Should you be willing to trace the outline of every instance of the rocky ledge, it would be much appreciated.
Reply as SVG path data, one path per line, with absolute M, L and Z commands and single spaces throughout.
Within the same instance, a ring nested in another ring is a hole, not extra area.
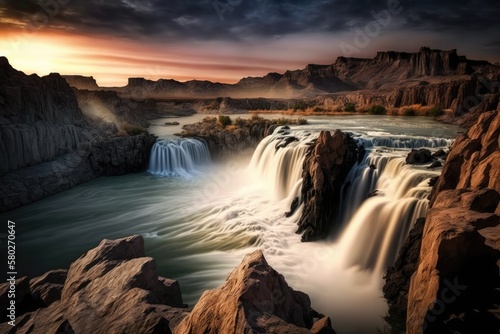
M 333 135 L 328 131 L 321 132 L 314 146 L 308 151 L 303 168 L 303 177 L 300 201 L 304 206 L 298 225 L 297 233 L 302 234 L 302 241 L 314 241 L 325 238 L 329 233 L 337 227 L 336 220 L 339 210 L 341 189 L 349 172 L 357 160 L 358 149 L 353 139 L 348 135 L 338 130 Z M 295 199 L 289 214 L 295 210 L 299 203 L 299 199 Z
M 153 333 L 157 334 L 164 333 L 223 333 L 227 334 L 254 333 L 334 333 L 329 319 L 312 310 L 309 296 L 289 287 L 283 277 L 268 265 L 261 251 L 257 251 L 244 258 L 242 262 L 228 277 L 225 283 L 216 290 L 205 292 L 192 311 L 183 303 L 180 286 L 177 281 L 158 276 L 154 259 L 145 256 L 144 241 L 140 235 L 117 240 L 105 240 L 71 264 L 69 270 L 56 270 L 34 279 L 22 278 L 17 281 L 17 310 L 15 328 L 8 323 L 0 324 L 0 333 L 40 333 L 47 334 L 70 333 Z M 0 310 L 7 310 L 8 306 L 7 296 L 9 283 L 0 285 Z M 3 319 L 8 315 L 2 311 Z
M 418 222 L 400 253 L 396 265 L 388 269 L 384 291 L 392 312 L 392 320 L 400 325 L 399 331 L 406 327 L 407 333 L 497 333 L 500 326 L 500 239 L 500 111 L 482 113 L 475 125 L 469 130 L 468 134 L 460 136 L 453 145 L 443 167 L 443 171 L 434 187 L 431 197 L 431 207 L 424 224 Z
M 180 136 L 185 137 L 200 138 L 206 141 L 212 157 L 217 160 L 245 153 L 256 148 L 261 140 L 267 136 L 273 133 L 277 126 L 291 124 L 304 124 L 308 122 L 304 119 L 283 119 L 271 120 L 256 116 L 251 119 L 247 119 L 237 118 L 233 120 L 228 116 L 219 116 L 218 118 L 214 117 L 205 117 L 203 121 L 192 124 L 185 125 Z

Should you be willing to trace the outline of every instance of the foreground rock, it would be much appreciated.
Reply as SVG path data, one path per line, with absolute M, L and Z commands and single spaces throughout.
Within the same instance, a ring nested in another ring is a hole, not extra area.
M 144 256 L 143 237 L 135 236 L 113 241 L 105 240 L 73 263 L 68 271 L 60 271 L 50 272 L 39 278 L 31 280 L 28 292 L 32 299 L 40 298 L 46 304 L 36 310 L 17 317 L 16 328 L 4 323 L 0 326 L 0 333 L 44 333 L 48 334 L 69 333 L 171 333 L 171 329 L 187 314 L 183 304 L 179 284 L 175 281 L 159 277 L 156 271 L 155 260 Z
M 320 239 L 325 238 L 332 229 L 336 227 L 336 219 L 338 214 L 340 201 L 340 191 L 347 175 L 357 160 L 357 148 L 355 143 L 351 137 L 337 130 L 332 136 L 329 131 L 322 131 L 319 136 L 316 143 L 308 154 L 304 163 L 302 188 L 301 193 L 301 200 L 304 204 L 302 215 L 298 223 L 298 228 L 297 233 L 302 234 L 302 241 L 314 241 Z
M 490 333 L 497 333 L 500 326 L 500 276 L 500 147 L 500 111 L 484 113 L 466 135 L 460 136 L 453 145 L 444 165 L 442 174 L 435 185 L 431 197 L 431 207 L 421 234 L 416 230 L 411 232 L 409 242 L 413 243 L 410 257 L 407 251 L 403 250 L 395 267 L 388 271 L 385 291 L 392 309 L 402 304 L 407 298 L 407 313 L 398 315 L 406 318 L 406 329 L 408 333 L 469 333 L 473 332 Z M 399 293 L 394 291 L 393 282 L 403 287 Z M 421 242 L 418 260 L 413 255 Z M 411 275 L 411 281 L 406 295 L 405 290 Z
M 313 331 L 309 330 L 313 327 L 313 318 L 319 315 L 311 308 L 311 304 L 308 295 L 290 288 L 283 277 L 268 265 L 261 251 L 256 251 L 245 258 L 237 269 L 233 271 L 222 286 L 215 290 L 205 292 L 190 314 L 180 323 L 175 332 L 197 334 L 211 333 L 215 334 L 220 333 L 230 334 L 251 333 L 333 333 L 328 317 L 316 324 Z
M 151 333 L 229 333 L 334 333 L 329 318 L 323 318 L 313 324 L 313 319 L 321 316 L 313 310 L 308 296 L 289 287 L 282 276 L 269 266 L 261 252 L 257 251 L 247 256 L 238 268 L 233 271 L 224 285 L 217 290 L 205 292 L 191 314 L 183 302 L 179 282 L 158 276 L 154 259 L 144 256 L 144 240 L 140 235 L 116 240 L 105 240 L 70 265 L 69 270 L 55 270 L 30 280 L 25 276 L 16 282 L 16 327 L 6 323 L 0 324 L 0 333 L 38 333 L 42 334 L 79 333 L 107 334 L 114 333 L 146 334 Z M 8 294 L 9 284 L 1 284 L 0 289 L 0 308 L 4 320 L 9 303 Z

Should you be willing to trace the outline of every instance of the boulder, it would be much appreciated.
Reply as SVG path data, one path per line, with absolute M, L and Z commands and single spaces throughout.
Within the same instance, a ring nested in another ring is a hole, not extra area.
M 61 294 L 63 289 L 67 274 L 67 270 L 59 269 L 61 270 L 56 270 L 50 271 L 39 277 L 30 280 L 30 289 L 32 297 L 35 301 L 41 301 L 46 307 L 53 303 L 61 299 Z
M 313 333 L 310 329 L 313 325 L 313 317 L 316 313 L 311 307 L 309 297 L 305 294 L 289 287 L 283 276 L 270 267 L 261 251 L 257 251 L 246 256 L 242 262 L 228 277 L 225 283 L 215 290 L 205 292 L 191 312 L 176 328 L 175 333 L 189 333 L 193 334 L 218 333 L 230 334 L 251 333 Z M 326 331 L 331 328 L 329 320 L 323 320 L 317 327 L 316 333 L 332 333 Z
M 144 251 L 143 239 L 140 235 L 117 240 L 104 240 L 95 248 L 89 251 L 73 263 L 68 271 L 53 271 L 31 281 L 34 296 L 44 301 L 46 307 L 42 307 L 19 318 L 14 332 L 51 333 L 56 334 L 62 330 L 66 333 L 170 333 L 173 328 L 187 313 L 182 302 L 178 282 L 158 277 L 154 260 L 145 256 Z M 54 287 L 59 284 L 64 283 L 60 299 Z M 7 328 L 3 323 L 0 330 Z
M 312 146 L 305 160 L 303 170 L 303 179 L 301 193 L 301 200 L 304 206 L 298 225 L 297 233 L 302 234 L 302 241 L 314 241 L 324 238 L 333 230 L 338 228 L 336 220 L 338 215 L 340 199 L 340 192 L 347 175 L 357 160 L 357 148 L 354 139 L 338 130 L 333 135 L 328 131 L 321 132 L 314 146 Z
M 412 149 L 412 150 L 408 155 L 406 158 L 406 163 L 409 164 L 422 164 L 427 163 L 433 160 L 433 157 L 431 151 L 427 149 L 423 149 L 415 150 L 417 149 Z

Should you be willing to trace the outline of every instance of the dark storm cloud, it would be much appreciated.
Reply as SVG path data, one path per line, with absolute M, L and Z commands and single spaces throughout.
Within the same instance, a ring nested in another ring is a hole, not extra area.
M 338 0 L 309 1 L 295 0 L 278 1 L 274 0 L 173 0 L 166 1 L 156 0 L 5 0 L 1 3 L 0 18 L 0 27 L 19 27 L 16 22 L 25 24 L 45 7 L 51 16 L 46 27 L 50 29 L 66 29 L 84 33 L 123 36 L 131 38 L 161 38 L 166 41 L 184 39 L 207 40 L 241 40 L 265 37 L 275 37 L 299 33 L 320 32 L 332 33 L 346 31 L 353 25 L 362 25 L 374 19 L 370 12 L 387 9 L 387 2 L 379 0 L 342 1 Z M 393 21 L 389 29 L 401 29 L 423 31 L 451 31 L 456 32 L 499 28 L 500 5 L 498 1 L 419 1 L 401 0 L 402 11 Z M 58 1 L 62 5 L 54 5 Z

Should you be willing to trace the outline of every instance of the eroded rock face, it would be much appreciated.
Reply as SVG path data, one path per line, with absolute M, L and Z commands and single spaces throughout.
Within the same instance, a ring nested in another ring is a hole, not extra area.
M 239 266 L 228 277 L 225 283 L 216 290 L 206 291 L 201 297 L 189 316 L 184 319 L 176 329 L 175 333 L 205 334 L 210 333 L 214 334 L 223 333 L 227 334 L 254 333 L 312 333 L 310 329 L 313 325 L 313 317 L 318 314 L 311 308 L 309 297 L 305 294 L 290 288 L 283 277 L 268 264 L 260 250 L 246 256 Z M 315 326 L 314 333 L 333 333 L 329 319 L 325 319 Z
M 118 129 L 114 123 L 122 124 L 121 114 L 114 115 L 112 120 L 103 120 L 111 123 L 95 122 L 81 112 L 73 90 L 59 74 L 52 74 L 41 78 L 35 75 L 28 76 L 12 68 L 5 57 L 0 58 L 0 211 L 12 210 L 20 206 L 60 192 L 102 175 L 121 175 L 126 173 L 144 171 L 147 165 L 151 148 L 157 138 L 145 134 L 121 137 L 117 136 Z
M 304 163 L 303 174 L 303 180 L 301 194 L 301 200 L 304 205 L 302 215 L 298 223 L 298 228 L 297 233 L 302 234 L 302 241 L 314 241 L 326 237 L 330 231 L 336 227 L 335 222 L 338 214 L 340 199 L 340 191 L 347 175 L 357 160 L 357 148 L 355 143 L 351 137 L 338 130 L 332 136 L 329 131 L 322 131 L 312 149 L 309 153 Z
M 0 331 L 7 333 L 41 333 L 54 334 L 62 332 L 69 333 L 171 333 L 171 329 L 187 314 L 183 304 L 178 282 L 158 277 L 154 260 L 145 256 L 142 237 L 134 236 L 117 240 L 103 240 L 99 245 L 75 261 L 67 272 L 63 271 L 50 272 L 30 282 L 31 293 L 33 297 L 37 296 L 46 302 L 44 306 L 32 312 L 26 313 L 18 317 L 16 328 L 6 324 L 0 324 Z M 48 293 L 50 287 L 60 286 L 63 281 L 62 294 Z
M 466 135 L 459 137 L 453 145 L 443 168 L 443 172 L 435 186 L 431 198 L 431 208 L 426 219 L 418 262 L 409 286 L 406 323 L 408 333 L 467 333 L 479 331 L 483 333 L 497 333 L 500 326 L 499 290 L 500 286 L 500 209 L 500 151 L 499 147 L 500 121 L 500 113 L 495 111 L 482 114 L 477 122 Z M 409 269 L 413 269 L 414 255 L 410 261 L 399 257 Z M 389 270 L 388 277 L 399 274 L 393 270 Z M 395 299 L 404 298 L 404 293 Z M 401 280 L 407 282 L 406 277 Z

